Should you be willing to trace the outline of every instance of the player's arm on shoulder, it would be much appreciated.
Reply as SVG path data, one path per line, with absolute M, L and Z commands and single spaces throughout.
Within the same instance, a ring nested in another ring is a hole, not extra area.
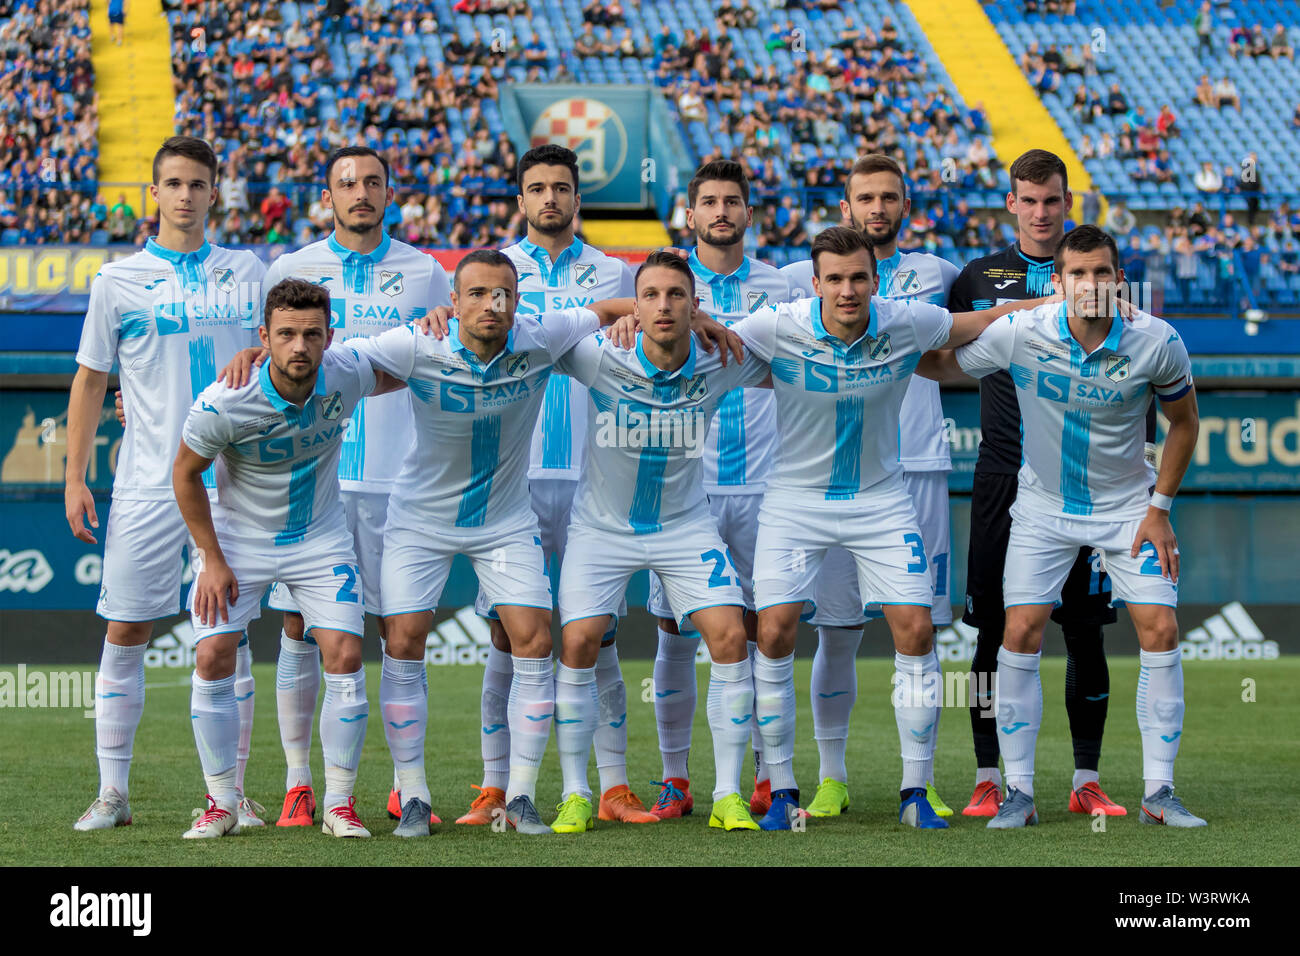
M 954 348 L 967 344 L 983 334 L 985 330 L 996 323 L 998 319 L 1013 312 L 1030 309 L 1049 302 L 1058 302 L 1062 300 L 1060 296 L 1039 297 L 1041 298 L 1006 303 L 983 310 L 952 314 L 952 327 L 948 340 L 940 347 L 947 348 Z
M 256 345 L 237 352 L 227 365 L 218 373 L 216 381 L 220 382 L 224 380 L 227 387 L 232 389 L 244 387 L 250 381 L 253 370 L 259 368 L 269 356 L 270 350 L 260 345 Z
M 976 380 L 962 369 L 957 359 L 955 349 L 943 349 L 941 350 L 931 350 L 924 353 L 915 371 L 916 375 L 933 380 L 942 385 L 951 385 L 968 384 Z
M 738 337 L 748 351 L 765 363 L 769 363 L 775 354 L 776 332 L 778 317 L 778 311 L 783 305 L 762 307 L 731 326 L 728 331 Z
M 593 385 L 600 367 L 602 352 L 602 343 L 608 336 L 609 329 L 592 332 L 585 336 L 561 353 L 553 356 L 554 367 L 557 372 L 571 377 L 589 387 Z
M 346 369 L 358 379 L 358 395 L 362 397 L 386 394 L 405 387 L 405 381 L 384 371 L 356 346 L 367 340 L 361 338 L 344 342 L 334 342 L 326 353 L 341 367 Z
M 981 378 L 996 371 L 1006 369 L 1010 366 L 1018 329 L 1017 314 L 1010 313 L 986 328 L 977 338 L 951 351 L 960 371 L 974 378 Z
M 604 327 L 600 314 L 593 309 L 585 307 L 580 307 L 541 313 L 537 317 L 549 351 L 554 359 L 567 353 L 579 343 Z
M 421 344 L 421 334 L 412 324 L 391 328 L 377 336 L 352 338 L 344 342 L 343 346 L 369 365 L 377 373 L 384 373 L 403 383 L 409 379 L 413 373 L 417 352 Z

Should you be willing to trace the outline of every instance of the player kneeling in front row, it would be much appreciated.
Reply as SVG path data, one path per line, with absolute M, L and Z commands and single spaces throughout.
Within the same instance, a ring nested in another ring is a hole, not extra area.
M 352 794 L 368 713 L 361 645 L 363 608 L 357 564 L 339 493 L 337 469 L 345 422 L 362 397 L 402 387 L 347 348 L 326 351 L 331 341 L 329 294 L 323 287 L 291 278 L 268 291 L 260 336 L 271 355 L 253 381 L 239 389 L 217 382 L 200 393 L 187 419 L 172 475 L 177 501 L 197 548 L 191 606 L 197 648 L 190 714 L 208 791 L 209 808 L 183 836 L 206 839 L 239 832 L 235 772 L 240 720 L 234 693 L 236 644 L 246 624 L 258 614 L 261 593 L 275 580 L 287 586 L 304 613 L 307 629 L 323 653 L 326 689 L 319 725 L 327 770 L 323 831 L 338 837 L 370 837 L 355 813 Z M 211 507 L 200 476 L 216 460 L 217 502 Z
M 713 661 L 706 708 L 714 743 L 716 775 L 710 826 L 730 830 L 758 830 L 739 792 L 740 775 L 753 720 L 753 692 L 737 573 L 716 528 L 703 486 L 702 455 L 711 418 L 720 401 L 733 389 L 760 384 L 768 375 L 767 365 L 752 356 L 724 367 L 719 353 L 701 354 L 690 331 L 696 284 L 689 265 L 671 253 L 652 253 L 637 273 L 636 312 L 641 328 L 635 349 L 623 350 L 601 335 L 587 337 L 557 363 L 557 368 L 588 387 L 591 401 L 585 458 L 568 533 L 568 554 L 561 570 L 559 603 L 563 626 L 561 662 L 556 676 L 555 721 L 565 797 L 553 830 L 576 834 L 594 828 L 586 767 L 598 719 L 595 667 L 607 616 L 616 611 L 632 574 L 645 567 L 657 573 L 677 620 L 690 618 L 705 640 Z
M 954 352 L 961 370 L 978 377 L 1006 368 L 1017 386 L 1024 428 L 1024 464 L 1020 470 L 1004 579 L 1006 622 L 995 695 L 999 740 L 1007 778 L 1007 796 L 988 827 L 1008 830 L 1038 823 L 1033 796 L 1034 752 L 1042 715 L 1040 651 L 1044 628 L 1080 547 L 1099 549 L 1116 597 L 1125 600 L 1138 634 L 1141 666 L 1137 692 L 1137 714 L 1143 749 L 1145 787 L 1142 822 L 1180 827 L 1203 827 L 1206 822 L 1187 811 L 1173 792 L 1173 766 L 1182 732 L 1183 678 L 1175 614 L 1179 558 L 1168 512 L 1197 442 L 1198 416 L 1188 351 L 1171 325 L 1116 300 L 1116 287 L 1123 279 L 1113 238 L 1094 226 L 1082 226 L 1068 233 L 1057 250 L 1052 281 L 1066 301 L 1018 312 L 986 329 L 977 340 Z M 1151 494 L 1152 472 L 1144 457 L 1144 419 L 1152 390 L 1160 399 L 1170 424 L 1155 494 Z

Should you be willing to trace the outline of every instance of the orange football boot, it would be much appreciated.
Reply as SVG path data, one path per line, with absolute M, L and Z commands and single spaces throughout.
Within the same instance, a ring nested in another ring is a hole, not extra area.
M 456 820 L 456 824 L 477 825 L 491 825 L 494 820 L 495 811 L 499 810 L 504 813 L 506 806 L 504 790 L 494 787 L 481 787 L 477 785 L 472 785 L 473 789 L 480 790 L 479 794 L 472 803 L 468 812 Z

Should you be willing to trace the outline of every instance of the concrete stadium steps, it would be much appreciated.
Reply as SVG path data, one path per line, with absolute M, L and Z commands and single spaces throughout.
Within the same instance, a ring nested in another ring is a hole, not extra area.
M 628 220 L 601 219 L 597 220 L 583 219 L 582 224 L 583 232 L 589 242 L 602 250 L 620 248 L 648 248 L 657 249 L 669 245 L 669 236 L 663 224 L 659 221 L 642 219 Z
M 979 0 L 948 0 L 940 4 L 929 0 L 910 0 L 906 2 L 969 108 L 982 102 L 992 134 L 992 149 L 1008 167 L 1014 158 L 1030 148 L 1044 148 L 1060 156 L 1066 164 L 1070 186 L 1076 197 L 1092 189 L 1091 179 L 1074 149 L 1030 85 L 987 16 Z M 1081 214 L 1081 199 L 1076 198 L 1073 213 L 1077 220 Z
M 170 33 L 167 19 L 155 2 L 131 3 L 125 19 L 123 47 L 112 42 L 107 15 L 108 0 L 91 0 L 92 58 L 99 97 L 99 177 L 107 202 L 114 200 L 119 189 L 111 184 L 150 183 L 152 158 L 164 139 L 174 134 L 175 102 L 170 54 Z M 134 195 L 128 191 L 128 199 L 135 203 Z M 156 208 L 150 200 L 148 212 Z

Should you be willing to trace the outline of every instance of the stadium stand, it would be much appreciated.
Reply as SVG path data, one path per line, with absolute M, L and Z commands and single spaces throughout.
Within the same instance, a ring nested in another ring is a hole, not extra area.
M 108 241 L 109 210 L 73 186 L 98 179 L 98 102 L 90 53 L 89 0 L 5 0 L 0 3 L 0 227 L 0 244 Z

